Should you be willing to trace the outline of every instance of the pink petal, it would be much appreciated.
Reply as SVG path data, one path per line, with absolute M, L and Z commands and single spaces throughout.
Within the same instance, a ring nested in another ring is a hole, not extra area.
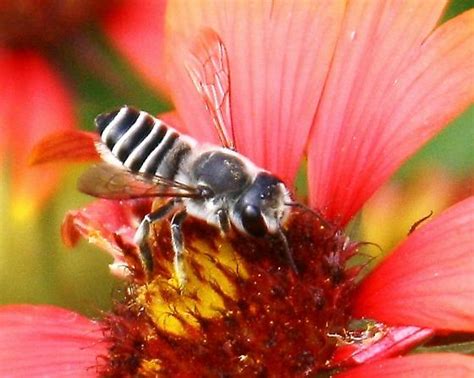
M 163 93 L 166 88 L 163 71 L 160 67 L 162 60 L 163 51 L 164 19 L 167 0 L 124 0 L 115 5 L 113 9 L 104 20 L 103 26 L 106 33 L 111 41 L 122 54 L 127 57 L 140 73 L 153 85 Z
M 52 194 L 59 181 L 60 171 L 57 167 L 38 167 L 32 168 L 28 166 L 28 157 L 31 150 L 36 143 L 46 135 L 56 131 L 72 129 L 75 124 L 72 100 L 71 95 L 63 84 L 60 77 L 43 57 L 33 52 L 24 51 L 14 52 L 0 49 L 0 86 L 1 90 L 0 103 L 0 140 L 3 140 L 3 147 L 0 141 L 0 161 L 8 156 L 12 175 L 12 184 L 14 196 L 13 201 L 23 207 L 37 207 Z M 37 182 L 43 183 L 38 187 Z
M 405 354 L 419 345 L 425 342 L 434 335 L 434 331 L 430 329 L 407 326 L 401 327 L 392 327 L 382 330 L 381 334 L 375 333 L 373 339 L 365 339 L 359 343 L 354 343 L 338 347 L 331 361 L 331 366 L 341 366 L 345 367 L 367 363 L 367 362 Z
M 474 101 L 474 87 L 472 79 L 474 68 L 474 35 L 472 25 L 474 21 L 474 10 L 465 13 L 440 26 L 430 35 L 444 7 L 444 2 L 398 2 L 361 1 L 350 2 L 316 119 L 309 147 L 309 175 L 311 202 L 330 218 L 339 220 L 343 225 L 358 211 L 363 204 L 403 162 Z
M 473 241 L 474 229 L 474 197 L 471 197 L 450 208 L 432 221 L 416 230 L 400 245 L 362 283 L 356 295 L 353 314 L 357 317 L 368 317 L 393 325 L 414 325 L 445 330 L 474 331 L 474 245 Z
M 0 376 L 17 377 L 49 376 L 53 377 L 66 376 L 84 377 L 89 376 L 97 376 L 96 367 L 101 356 L 107 355 L 107 347 L 103 340 L 101 326 L 97 323 L 70 311 L 51 306 L 16 305 L 0 306 Z
M 474 357 L 456 354 L 442 353 L 436 354 L 426 354 L 414 355 L 397 359 L 393 358 L 359 366 L 344 373 L 335 375 L 339 378 L 345 377 L 350 378 L 362 377 L 364 378 L 377 377 L 402 377 L 407 378 L 444 377 L 468 378 L 474 376 Z
M 183 126 L 183 122 L 176 111 L 169 111 L 171 112 L 162 113 L 157 116 L 158 118 L 174 128 L 181 132 L 186 133 L 186 129 L 184 125 Z
M 341 21 L 344 5 L 343 1 L 330 1 L 308 2 L 283 0 L 270 2 L 179 1 L 171 3 L 168 8 L 167 21 L 169 68 L 169 84 L 177 110 L 189 132 L 200 140 L 217 143 L 217 139 L 204 105 L 193 86 L 184 68 L 183 54 L 202 27 L 214 28 L 224 42 L 229 56 L 231 83 L 231 110 L 238 151 L 249 157 L 257 164 L 278 174 L 289 183 L 293 180 L 300 163 L 330 62 Z

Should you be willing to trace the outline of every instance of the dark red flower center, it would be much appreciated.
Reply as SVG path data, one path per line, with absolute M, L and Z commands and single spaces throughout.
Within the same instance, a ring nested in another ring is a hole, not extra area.
M 114 313 L 107 320 L 107 338 L 113 343 L 103 372 L 108 376 L 122 375 L 205 376 L 273 376 L 277 371 L 280 376 L 303 376 L 317 372 L 326 366 L 336 347 L 336 339 L 330 336 L 343 330 L 349 322 L 350 297 L 356 272 L 346 269 L 346 262 L 355 252 L 356 248 L 338 228 L 322 224 L 319 218 L 309 212 L 295 212 L 286 230 L 286 236 L 299 273 L 293 270 L 279 239 L 257 239 L 235 234 L 232 238 L 222 237 L 217 230 L 195 219 L 187 219 L 183 227 L 187 248 L 185 265 L 188 281 L 182 291 L 176 284 L 171 263 L 173 256 L 168 225 L 164 221 L 156 227 L 152 243 L 154 254 L 155 274 L 148 282 L 131 285 L 125 299 L 116 306 Z M 143 280 L 143 274 L 135 263 L 136 278 Z

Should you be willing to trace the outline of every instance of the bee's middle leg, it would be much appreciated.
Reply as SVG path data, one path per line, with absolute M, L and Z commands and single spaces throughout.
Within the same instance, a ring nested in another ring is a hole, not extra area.
M 174 268 L 178 283 L 180 287 L 184 287 L 186 280 L 186 276 L 184 270 L 184 262 L 183 258 L 184 248 L 184 240 L 182 230 L 182 224 L 187 215 L 186 210 L 182 210 L 174 214 L 171 220 L 171 237 L 172 245 L 174 252 L 174 257 L 173 262 Z
M 140 257 L 142 264 L 146 270 L 148 274 L 152 273 L 154 268 L 153 257 L 152 252 L 149 245 L 149 237 L 151 226 L 153 223 L 162 219 L 169 215 L 176 206 L 178 202 L 176 199 L 172 199 L 156 210 L 146 215 L 141 222 L 135 234 L 134 239 L 135 243 L 139 246 L 140 252 Z

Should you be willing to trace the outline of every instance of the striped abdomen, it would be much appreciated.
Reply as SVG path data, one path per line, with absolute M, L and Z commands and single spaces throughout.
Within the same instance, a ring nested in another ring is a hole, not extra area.
M 119 161 L 132 171 L 160 176 L 172 180 L 175 176 L 182 162 L 190 152 L 192 146 L 190 138 L 185 139 L 175 130 L 147 113 L 128 106 L 124 106 L 118 110 L 100 115 L 94 120 L 102 141 Z

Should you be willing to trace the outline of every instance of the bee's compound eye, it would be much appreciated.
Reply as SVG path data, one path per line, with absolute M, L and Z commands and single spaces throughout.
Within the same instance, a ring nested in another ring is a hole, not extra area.
M 246 205 L 243 210 L 242 215 L 242 224 L 245 230 L 251 235 L 257 237 L 263 237 L 267 232 L 267 227 L 261 212 L 256 206 L 250 205 Z

